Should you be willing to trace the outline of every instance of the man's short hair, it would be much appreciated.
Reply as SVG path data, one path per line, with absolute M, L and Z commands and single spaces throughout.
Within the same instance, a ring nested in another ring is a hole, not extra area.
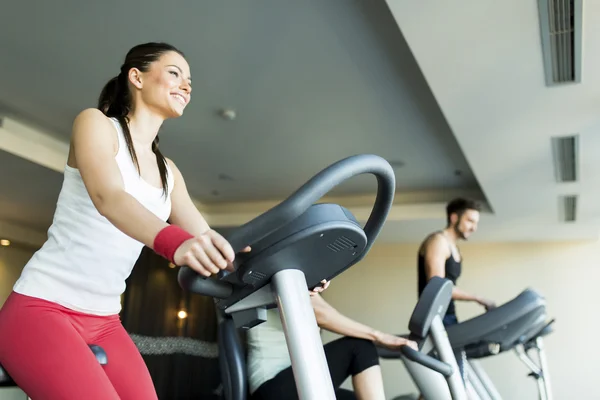
M 481 211 L 481 205 L 474 200 L 462 198 L 455 198 L 448 203 L 446 207 L 447 219 L 448 226 L 450 224 L 452 214 L 456 213 L 459 219 L 463 215 L 465 211 L 470 210 Z

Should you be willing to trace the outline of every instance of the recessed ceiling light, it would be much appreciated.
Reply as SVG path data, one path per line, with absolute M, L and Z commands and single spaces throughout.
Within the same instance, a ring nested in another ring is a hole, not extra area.
M 5 239 L 1 239 L 0 241 L 0 245 L 3 246 L 10 246 L 11 243 L 10 240 Z
M 235 110 L 231 109 L 222 109 L 220 112 L 221 117 L 225 119 L 230 121 L 235 120 L 236 116 L 236 114 Z

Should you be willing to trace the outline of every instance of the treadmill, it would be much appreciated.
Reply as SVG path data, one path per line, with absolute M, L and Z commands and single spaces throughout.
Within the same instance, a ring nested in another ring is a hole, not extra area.
M 418 352 L 409 347 L 404 346 L 398 351 L 385 348 L 378 348 L 378 355 L 384 359 L 401 359 L 419 390 L 426 400 L 465 400 L 469 399 L 459 371 L 455 356 L 442 321 L 451 300 L 453 284 L 450 280 L 438 277 L 432 277 L 423 291 L 410 319 L 408 335 L 401 335 L 416 342 L 420 348 Z M 416 399 L 411 394 L 393 398 L 395 400 Z
M 543 345 L 543 337 L 551 333 L 554 320 L 548 322 L 545 299 L 535 291 L 526 289 L 514 299 L 486 313 L 456 325 L 444 328 L 436 332 L 418 329 L 420 315 L 416 311 L 421 307 L 428 307 L 419 304 L 430 302 L 433 295 L 423 292 L 409 326 L 411 334 L 401 336 L 417 341 L 421 353 L 430 354 L 447 361 L 453 353 L 444 355 L 432 344 L 446 333 L 453 352 L 461 352 L 465 357 L 465 382 L 461 390 L 457 391 L 444 384 L 444 375 L 441 369 L 433 368 L 431 363 L 425 368 L 426 364 L 421 361 L 420 366 L 411 361 L 416 358 L 408 352 L 402 352 L 379 348 L 379 356 L 384 359 L 402 359 L 413 380 L 426 400 L 453 400 L 466 398 L 474 400 L 503 400 L 496 388 L 477 360 L 513 350 L 531 371 L 530 375 L 536 379 L 538 385 L 539 399 L 544 400 L 551 400 L 552 396 L 550 388 L 548 370 Z M 438 301 L 440 319 L 445 314 L 448 304 Z M 529 350 L 537 350 L 539 365 L 529 355 Z M 415 397 L 406 395 L 394 398 L 394 400 L 414 399 Z M 451 291 L 446 301 L 450 302 Z
M 446 328 L 453 350 L 462 352 L 466 356 L 465 369 L 467 393 L 475 399 L 488 400 L 498 400 L 502 399 L 496 388 L 477 360 L 511 350 L 515 351 L 519 357 L 531 371 L 530 375 L 537 380 L 539 400 L 552 400 L 552 395 L 543 343 L 543 337 L 551 333 L 554 320 L 548 321 L 545 298 L 531 289 L 526 289 L 512 300 L 486 313 L 458 324 Z M 538 364 L 529 354 L 529 350 L 537 350 Z

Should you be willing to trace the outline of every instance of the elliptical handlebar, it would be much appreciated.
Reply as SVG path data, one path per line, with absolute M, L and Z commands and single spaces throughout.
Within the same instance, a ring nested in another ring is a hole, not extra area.
M 401 353 L 408 359 L 424 366 L 441 374 L 445 377 L 450 377 L 453 372 L 452 366 L 446 363 L 421 352 L 417 351 L 412 348 L 408 346 L 402 346 L 400 349 Z
M 382 227 L 393 202 L 395 187 L 395 177 L 392 168 L 388 162 L 379 156 L 368 154 L 352 156 L 338 161 L 317 174 L 281 203 L 243 225 L 226 237 L 236 253 L 240 251 L 247 246 L 262 239 L 303 214 L 308 208 L 341 183 L 353 177 L 361 174 L 370 173 L 376 176 L 378 181 L 378 187 L 377 196 L 369 218 L 364 228 L 368 241 L 368 247 L 376 239 Z M 365 253 L 369 251 L 367 246 Z
M 392 166 L 380 156 L 369 154 L 349 156 L 329 166 L 314 176 L 285 200 L 257 217 L 241 226 L 226 237 L 236 254 L 249 245 L 256 243 L 284 226 L 300 216 L 311 206 L 339 184 L 357 175 L 368 173 L 375 175 L 378 182 L 377 195 L 370 215 L 363 229 L 367 239 L 367 244 L 361 255 L 355 261 L 356 263 L 366 255 L 382 229 L 388 214 L 392 206 L 395 192 L 395 177 Z M 232 294 L 233 286 L 229 283 L 212 279 L 207 279 L 186 266 L 181 266 L 178 276 L 178 282 L 184 290 L 215 297 L 223 299 Z

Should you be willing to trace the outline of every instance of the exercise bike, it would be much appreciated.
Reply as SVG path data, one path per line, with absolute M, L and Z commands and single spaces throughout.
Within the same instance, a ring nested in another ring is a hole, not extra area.
M 218 279 L 206 279 L 187 267 L 180 268 L 178 281 L 184 290 L 213 297 L 220 317 L 219 332 L 220 363 L 225 395 L 227 400 L 245 400 L 248 396 L 244 353 L 237 330 L 248 330 L 267 320 L 267 308 L 278 307 L 290 357 L 299 398 L 303 400 L 314 399 L 330 400 L 335 398 L 334 391 L 316 321 L 308 293 L 324 279 L 330 280 L 361 260 L 369 251 L 383 226 L 393 202 L 395 187 L 394 171 L 386 160 L 374 155 L 357 155 L 338 161 L 316 175 L 280 204 L 235 230 L 226 237 L 237 253 L 250 244 L 252 252 L 236 254 L 235 272 L 219 274 Z M 370 216 L 363 229 L 349 210 L 337 204 L 314 204 L 340 183 L 357 175 L 366 173 L 375 175 L 378 182 L 377 196 Z

